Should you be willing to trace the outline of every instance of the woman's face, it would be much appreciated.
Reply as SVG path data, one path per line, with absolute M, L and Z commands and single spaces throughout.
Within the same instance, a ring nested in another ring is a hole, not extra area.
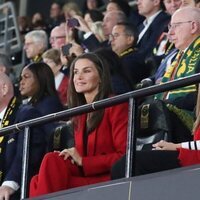
M 84 58 L 77 60 L 74 66 L 74 72 L 73 70 L 74 76 L 73 80 L 75 89 L 77 93 L 83 93 L 87 101 L 87 97 L 95 97 L 99 90 L 99 85 L 101 81 L 100 78 L 98 71 L 94 63 L 88 59 Z
M 19 88 L 21 95 L 24 96 L 31 97 L 36 94 L 36 93 L 39 89 L 39 85 L 37 80 L 36 79 L 34 75 L 29 69 L 25 67 L 22 72 L 21 75 L 20 87 Z

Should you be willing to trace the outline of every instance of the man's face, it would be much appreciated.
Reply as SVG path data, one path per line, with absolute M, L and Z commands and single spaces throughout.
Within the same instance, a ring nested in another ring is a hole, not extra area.
M 108 12 L 104 17 L 103 22 L 103 30 L 104 34 L 106 37 L 107 39 L 111 33 L 113 28 L 117 23 L 117 14 L 112 12 Z
M 53 18 L 57 18 L 60 14 L 61 11 L 59 5 L 55 3 L 54 2 L 51 6 L 50 13 L 50 17 Z
M 61 28 L 56 27 L 51 31 L 51 35 L 49 40 L 50 40 L 51 47 L 54 48 L 60 49 L 62 46 L 66 44 L 66 37 L 65 32 L 63 27 L 63 31 Z
M 32 38 L 31 37 L 27 37 L 26 39 L 25 37 L 24 49 L 26 53 L 27 58 L 31 59 L 40 54 L 41 52 L 41 44 L 38 43 L 40 42 L 34 42 Z
M 115 25 L 112 31 L 112 35 L 111 33 L 109 40 L 110 39 L 112 50 L 119 55 L 121 53 L 125 50 L 132 46 L 133 44 L 133 40 L 131 40 L 131 36 L 130 36 L 126 34 L 124 28 L 125 30 L 124 26 L 120 25 Z
M 165 0 L 163 1 L 167 12 L 171 15 L 178 9 L 180 8 L 182 2 L 180 1 L 182 0 Z
M 172 16 L 171 22 L 171 26 L 168 33 L 171 40 L 175 45 L 175 47 L 181 50 L 183 50 L 187 48 L 192 41 L 193 40 L 192 33 L 192 22 L 189 17 L 185 16 L 181 13 L 179 12 Z
M 152 15 L 153 13 L 154 15 L 154 10 L 156 3 L 157 0 L 138 0 L 137 4 L 138 8 L 138 10 L 139 14 L 144 15 L 142 16 L 148 17 Z

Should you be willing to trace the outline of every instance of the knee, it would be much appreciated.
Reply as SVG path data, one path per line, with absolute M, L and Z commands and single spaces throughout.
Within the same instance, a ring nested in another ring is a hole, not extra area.
M 43 162 L 47 163 L 50 162 L 54 162 L 54 163 L 61 159 L 58 154 L 59 153 L 51 152 L 49 153 L 48 153 L 44 156 L 43 161 Z

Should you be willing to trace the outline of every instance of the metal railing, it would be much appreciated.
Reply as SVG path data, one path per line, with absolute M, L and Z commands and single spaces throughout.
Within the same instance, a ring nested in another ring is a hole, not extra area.
M 18 27 L 15 10 L 12 2 L 8 2 L 1 5 L 0 6 L 0 49 L 3 49 L 3 53 L 4 52 L 8 55 L 10 55 L 20 51 L 22 47 L 22 44 Z
M 129 101 L 129 115 L 127 145 L 127 150 L 126 173 L 126 178 L 131 177 L 132 167 L 134 163 L 134 157 L 136 149 L 134 145 L 136 140 L 136 136 L 134 128 L 135 116 L 135 112 L 136 108 L 135 101 L 140 98 L 171 90 L 189 85 L 200 83 L 200 74 L 196 74 L 186 78 L 183 78 L 159 85 L 150 86 L 150 87 L 130 92 L 120 95 L 112 97 L 77 107 L 63 111 L 51 114 L 45 116 L 22 122 L 0 129 L 0 136 L 4 136 L 10 132 L 22 130 L 22 129 L 26 128 L 25 133 L 28 134 L 28 127 L 39 125 L 49 122 L 71 117 L 96 110 L 108 107 L 125 102 Z M 26 189 L 25 191 L 26 183 L 26 172 L 28 163 L 27 160 L 28 156 L 27 154 L 29 146 L 28 141 L 29 143 L 29 136 L 25 135 L 26 141 L 25 139 L 24 145 L 28 149 L 24 149 L 24 160 L 27 162 L 23 162 L 22 187 L 21 189 L 22 193 L 22 198 L 25 198 L 26 194 Z

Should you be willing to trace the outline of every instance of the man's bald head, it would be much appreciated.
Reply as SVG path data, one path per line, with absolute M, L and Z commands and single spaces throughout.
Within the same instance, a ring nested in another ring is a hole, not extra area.
M 52 48 L 56 48 L 59 49 L 64 45 L 66 44 L 66 36 L 65 27 L 61 25 L 60 26 L 56 26 L 56 27 L 52 29 L 50 37 L 50 43 Z
M 200 34 L 200 12 L 199 8 L 191 7 L 185 7 L 180 9 L 179 9 L 172 15 L 171 22 L 171 26 L 169 30 L 169 35 L 172 41 L 178 49 L 183 50 L 187 48 Z

